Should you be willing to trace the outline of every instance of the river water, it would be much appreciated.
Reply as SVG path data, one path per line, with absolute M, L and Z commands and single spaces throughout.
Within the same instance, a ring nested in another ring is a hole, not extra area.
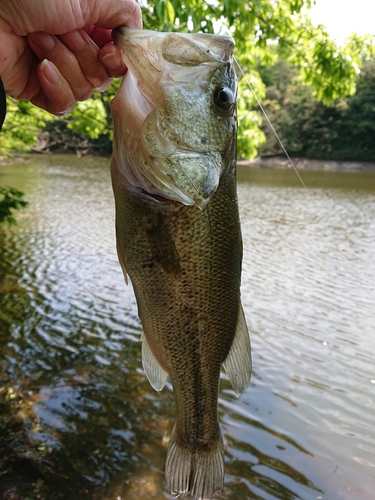
M 174 404 L 170 385 L 158 394 L 148 384 L 141 367 L 140 335 L 141 329 L 131 286 L 125 285 L 115 251 L 114 210 L 107 159 L 64 156 L 38 156 L 0 169 L 0 185 L 9 185 L 23 190 L 30 205 L 17 215 L 18 226 L 0 225 L 0 499 L 92 499 L 105 500 L 172 499 L 165 486 L 164 469 L 167 445 L 174 419 Z M 342 499 L 369 500 L 375 498 L 375 173 L 302 172 L 308 190 L 302 188 L 293 172 L 286 170 L 240 168 L 238 189 L 244 244 L 242 297 L 246 316 L 251 333 L 253 353 L 252 384 L 238 400 L 224 374 L 221 382 L 219 416 L 224 436 L 226 469 L 224 500 L 271 499 Z

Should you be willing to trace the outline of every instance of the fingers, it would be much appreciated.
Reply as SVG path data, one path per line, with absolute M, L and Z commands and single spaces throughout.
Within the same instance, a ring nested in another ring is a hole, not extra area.
M 123 76 L 127 68 L 124 64 L 120 49 L 112 42 L 112 30 L 108 30 L 96 27 L 97 26 L 89 26 L 84 28 L 85 30 L 93 41 L 100 47 L 99 58 L 100 62 L 104 65 L 108 74 L 112 77 L 118 77 Z
M 65 45 L 74 56 L 84 77 L 88 80 L 92 88 L 99 90 L 103 90 L 108 87 L 111 81 L 109 76 L 105 68 L 101 63 L 98 57 L 99 52 L 99 48 L 84 30 L 77 30 L 72 32 L 59 36 L 59 40 Z
M 70 85 L 67 81 L 61 74 L 57 68 L 52 62 L 45 59 L 38 65 L 37 73 L 41 87 L 40 91 L 30 100 L 33 104 L 53 114 L 58 116 L 66 114 L 70 112 L 74 109 L 76 102 L 76 98 L 72 90 Z
M 108 29 L 99 28 L 95 25 L 85 26 L 84 30 L 95 43 L 98 47 L 103 47 L 104 44 L 112 42 L 112 30 Z
M 95 24 L 103 28 L 111 29 L 120 26 L 126 26 L 136 28 L 142 28 L 142 13 L 139 4 L 133 0 L 107 0 L 107 2 L 94 2 L 91 9 L 95 9 L 96 20 Z M 88 22 L 86 18 L 86 24 L 90 24 Z
M 127 71 L 119 50 L 113 43 L 105 43 L 110 38 L 110 30 L 93 28 L 90 33 L 101 43 L 105 44 L 101 51 L 85 30 L 78 30 L 58 36 L 40 32 L 30 34 L 28 38 L 29 44 L 39 60 L 43 61 L 38 67 L 37 73 L 41 88 L 32 100 L 34 104 L 54 114 L 59 115 L 70 112 L 74 107 L 76 102 L 87 99 L 95 89 L 103 91 L 110 85 L 112 77 L 122 76 Z
M 45 33 L 37 32 L 29 35 L 28 40 L 31 47 L 40 60 L 47 59 L 53 63 L 60 73 L 69 84 L 76 100 L 85 100 L 91 95 L 94 85 L 86 77 L 81 69 L 79 61 L 75 54 L 70 50 L 55 36 Z M 77 53 L 80 53 L 80 48 L 78 45 L 78 40 L 71 40 L 71 46 L 75 43 Z M 78 39 L 80 35 L 76 32 L 72 32 L 78 35 L 76 38 Z
M 71 111 L 77 101 L 87 99 L 94 89 L 104 90 L 110 85 L 111 77 L 123 75 L 126 69 L 119 51 L 111 41 L 111 30 L 117 26 L 142 27 L 141 9 L 135 0 L 80 0 L 72 1 L 69 10 L 64 0 L 55 0 L 47 10 L 44 2 L 22 2 L 22 10 L 17 9 L 18 2 L 5 2 L 0 0 L 2 10 L 6 11 L 8 20 L 1 25 L 0 42 L 0 72 L 8 93 L 18 99 L 28 99 L 36 105 L 58 115 Z M 85 25 L 84 29 L 75 30 Z
M 118 77 L 123 76 L 127 69 L 125 64 L 123 61 L 120 49 L 112 43 L 108 43 L 103 46 L 99 53 L 99 59 L 104 66 L 106 67 L 107 73 L 113 77 Z
M 124 26 L 142 28 L 142 16 L 141 9 L 136 0 L 53 0 L 48 2 L 44 1 L 11 0 L 0 0 L 1 17 L 7 20 L 13 31 L 19 36 L 25 36 L 29 33 L 43 31 L 58 34 L 65 33 L 81 27 L 94 24 L 101 28 L 112 29 L 118 26 Z

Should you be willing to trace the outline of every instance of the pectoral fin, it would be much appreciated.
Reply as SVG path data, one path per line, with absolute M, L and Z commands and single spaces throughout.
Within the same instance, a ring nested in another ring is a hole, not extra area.
M 245 390 L 250 382 L 252 365 L 251 360 L 251 351 L 250 338 L 244 314 L 241 303 L 240 303 L 236 333 L 231 348 L 228 355 L 223 364 L 224 368 L 236 395 L 238 398 Z
M 160 365 L 151 350 L 147 342 L 146 338 L 144 334 L 142 334 L 142 360 L 143 368 L 150 383 L 153 388 L 157 391 L 161 391 L 165 386 L 168 374 Z

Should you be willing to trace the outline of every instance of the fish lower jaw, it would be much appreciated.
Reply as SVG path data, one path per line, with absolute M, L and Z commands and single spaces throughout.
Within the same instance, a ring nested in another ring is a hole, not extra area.
M 139 190 L 133 193 L 144 199 L 150 201 L 160 204 L 167 205 L 167 204 L 177 206 L 197 206 L 201 211 L 205 208 L 209 200 L 203 199 L 193 200 L 189 198 L 185 198 L 184 200 L 172 198 L 167 197 L 156 193 L 151 193 L 147 191 L 143 188 L 139 188 Z
M 131 167 L 127 158 L 123 155 L 113 154 L 113 167 L 117 177 L 117 181 L 123 185 L 129 192 L 145 201 L 166 205 L 168 203 L 180 206 L 195 206 L 202 210 L 204 209 L 210 200 L 213 193 L 203 193 L 191 192 L 178 185 L 174 180 L 156 169 L 153 173 L 146 170 L 142 171 L 136 166 Z
M 139 188 L 139 190 L 140 196 L 156 202 L 159 203 L 171 203 L 174 201 L 158 194 L 153 194 L 148 192 L 144 189 L 143 188 Z
M 156 192 L 152 192 L 148 190 L 144 187 L 131 185 L 132 184 L 127 183 L 126 186 L 129 192 L 138 197 L 142 199 L 146 202 L 158 204 L 156 205 L 161 206 L 176 206 L 180 207 L 185 206 L 191 206 L 196 205 L 200 208 L 199 204 L 192 199 L 185 195 L 178 193 L 177 194 L 156 190 Z

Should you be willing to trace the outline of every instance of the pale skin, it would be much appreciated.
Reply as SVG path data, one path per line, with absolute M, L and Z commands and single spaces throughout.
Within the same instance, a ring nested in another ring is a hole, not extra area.
M 119 50 L 111 41 L 111 30 L 119 26 L 142 28 L 141 10 L 135 0 L 0 0 L 0 75 L 7 93 L 17 99 L 25 99 L 55 115 L 62 115 L 70 112 L 78 101 L 87 99 L 95 89 L 104 90 L 110 85 L 112 77 L 122 76 L 126 70 Z

